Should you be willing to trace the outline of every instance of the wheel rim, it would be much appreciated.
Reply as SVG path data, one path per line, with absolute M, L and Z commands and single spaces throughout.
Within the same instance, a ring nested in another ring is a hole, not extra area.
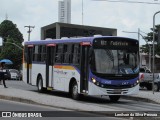
M 78 92 L 78 88 L 76 84 L 73 86 L 73 95 L 76 96 Z
M 41 90 L 42 89 L 41 78 L 38 83 L 38 89 Z
M 157 84 L 154 84 L 154 90 L 157 91 L 158 89 L 158 88 Z

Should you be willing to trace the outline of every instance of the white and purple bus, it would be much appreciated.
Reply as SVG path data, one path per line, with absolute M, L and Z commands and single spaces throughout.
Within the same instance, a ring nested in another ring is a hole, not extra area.
M 101 96 L 109 96 L 111 101 L 118 101 L 121 95 L 130 95 L 138 93 L 139 89 L 139 42 L 134 39 L 122 37 L 108 36 L 98 36 L 96 37 L 68 38 L 64 39 L 57 39 L 29 41 L 25 42 L 24 54 L 23 69 L 23 79 L 26 83 L 37 86 L 38 91 L 42 92 L 44 90 L 57 90 L 67 92 L 69 92 L 73 99 L 79 99 L 80 95 Z

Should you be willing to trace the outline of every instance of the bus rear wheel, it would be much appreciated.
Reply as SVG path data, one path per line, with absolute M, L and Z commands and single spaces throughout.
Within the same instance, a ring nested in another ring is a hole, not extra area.
M 118 95 L 110 95 L 109 97 L 111 102 L 117 102 L 120 98 L 120 96 Z
M 76 80 L 74 83 L 73 81 L 71 93 L 73 99 L 78 100 L 79 99 L 78 86 Z
M 43 81 L 41 75 L 39 78 L 38 76 L 38 80 L 37 87 L 39 92 L 43 92 L 44 90 L 43 85 Z

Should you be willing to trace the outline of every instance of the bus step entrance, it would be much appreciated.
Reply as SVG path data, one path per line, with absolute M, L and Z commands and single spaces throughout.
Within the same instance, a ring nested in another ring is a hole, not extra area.
M 47 87 L 47 90 L 52 91 L 53 89 L 53 87 Z
M 82 94 L 88 94 L 88 91 L 84 90 L 82 90 Z

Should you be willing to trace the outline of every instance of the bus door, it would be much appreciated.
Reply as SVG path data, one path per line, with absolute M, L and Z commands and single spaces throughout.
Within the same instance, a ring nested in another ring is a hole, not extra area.
M 30 84 L 32 83 L 31 79 L 32 75 L 32 64 L 33 50 L 33 45 L 28 45 L 27 52 L 27 83 Z
M 46 88 L 47 86 L 49 90 L 50 86 L 52 89 L 53 85 L 53 69 L 54 61 L 55 47 L 57 45 L 53 44 L 49 44 L 47 45 L 47 49 L 46 64 Z
M 79 53 L 81 53 L 80 57 L 81 55 L 80 59 L 81 57 L 80 63 L 81 61 L 80 66 L 81 64 L 80 70 L 80 74 L 81 72 L 80 77 L 80 92 L 83 93 L 88 93 L 88 85 L 89 71 L 89 52 L 90 44 L 92 43 L 88 42 L 82 42 L 81 45 L 81 52 Z

